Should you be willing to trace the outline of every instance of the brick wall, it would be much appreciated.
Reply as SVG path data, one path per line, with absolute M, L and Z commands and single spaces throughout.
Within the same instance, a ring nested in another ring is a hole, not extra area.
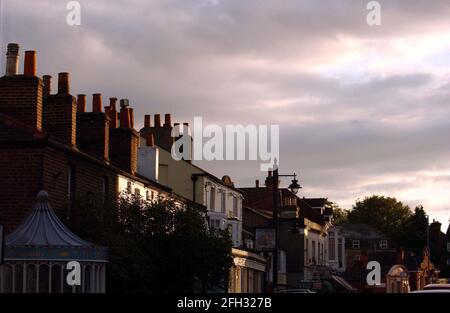
M 0 77 L 0 113 L 3 113 L 15 119 L 39 130 L 42 130 L 42 101 L 43 83 L 41 79 L 37 77 L 32 77 L 20 75 L 9 77 Z
M 91 112 L 87 113 L 77 113 L 77 145 L 80 150 L 91 155 L 101 160 L 109 160 L 109 119 L 105 113 L 98 112 Z
M 46 148 L 43 157 L 43 182 L 44 188 L 49 194 L 49 200 L 51 204 L 60 217 L 67 218 L 74 214 L 71 208 L 71 200 L 78 196 L 85 196 L 89 193 L 97 198 L 103 194 L 103 178 L 108 185 L 106 189 L 111 193 L 115 193 L 117 189 L 117 175 L 113 172 L 91 161 L 82 159 L 76 155 L 66 154 L 51 148 Z
M 134 129 L 128 128 L 119 128 L 115 129 L 110 129 L 110 157 L 111 163 L 117 166 L 123 170 L 129 173 L 135 174 L 137 170 L 137 157 L 139 142 L 139 134 Z
M 43 185 L 41 176 L 42 162 L 42 152 L 40 148 L 30 144 L 24 145 L 16 145 L 12 146 L 0 146 L 0 224 L 4 224 L 7 233 L 13 230 L 30 212 L 35 202 L 38 191 L 42 189 Z
M 57 94 L 44 97 L 43 102 L 43 129 L 56 139 L 70 146 L 76 146 L 76 130 L 77 126 L 76 121 L 76 113 L 77 109 L 76 105 L 76 101 L 74 97 L 70 95 L 61 95 Z

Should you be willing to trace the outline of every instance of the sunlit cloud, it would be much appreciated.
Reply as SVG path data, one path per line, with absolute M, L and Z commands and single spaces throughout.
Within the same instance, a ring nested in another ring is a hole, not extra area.
M 445 224 L 450 213 L 447 209 L 449 184 L 445 177 L 450 173 L 450 122 L 450 7 L 447 0 L 419 1 L 390 0 L 382 3 L 383 23 L 378 27 L 370 27 L 365 23 L 366 3 L 358 0 L 290 1 L 256 0 L 237 1 L 201 0 L 174 0 L 80 1 L 82 8 L 82 24 L 76 28 L 65 24 L 65 2 L 56 0 L 5 0 L 3 4 L 3 50 L 6 42 L 19 42 L 23 49 L 37 49 L 39 74 L 55 74 L 61 71 L 71 71 L 73 94 L 102 92 L 105 96 L 128 97 L 135 108 L 136 126 L 142 126 L 144 112 L 150 114 L 171 112 L 176 120 L 192 122 L 193 116 L 203 115 L 205 122 L 223 124 L 280 124 L 282 170 L 301 172 L 302 194 L 309 196 L 324 196 L 349 208 L 355 199 L 374 193 L 394 196 L 412 206 L 422 203 L 433 217 Z M 238 186 L 251 185 L 256 178 L 264 179 L 257 163 L 234 163 L 228 164 L 204 162 L 203 166 L 220 177 L 228 173 Z

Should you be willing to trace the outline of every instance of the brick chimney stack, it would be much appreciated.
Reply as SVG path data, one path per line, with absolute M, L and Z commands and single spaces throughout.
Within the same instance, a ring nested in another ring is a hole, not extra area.
M 43 78 L 44 87 L 43 92 L 43 96 L 46 97 L 50 95 L 51 93 L 51 80 L 52 76 L 48 75 L 44 75 Z
M 144 138 L 144 140 L 149 136 L 147 135 L 153 134 L 154 140 L 154 144 L 164 149 L 165 150 L 170 152 L 175 138 L 171 137 L 173 125 L 172 127 L 172 118 L 171 114 L 164 114 L 164 125 L 161 124 L 161 114 L 154 114 L 154 124 L 152 127 L 150 120 L 150 115 L 146 115 L 145 118 L 144 127 L 140 131 L 140 136 Z
M 155 114 L 154 117 L 154 127 L 159 127 L 157 128 L 161 127 L 161 123 L 160 114 Z
M 109 154 L 110 136 L 109 132 L 110 128 L 110 120 L 106 113 L 102 112 L 102 95 L 98 93 L 94 93 L 92 100 L 92 112 L 79 112 L 77 115 L 77 144 L 80 150 L 100 160 L 109 162 Z
M 274 182 L 274 178 L 272 174 L 272 170 L 269 170 L 268 173 L 268 175 L 265 180 L 265 186 L 271 188 L 272 188 Z M 279 181 L 277 183 L 279 186 Z
M 11 76 L 18 75 L 19 55 L 19 45 L 16 43 L 9 43 L 7 47 L 7 52 L 6 69 L 5 76 Z
M 86 112 L 86 95 L 82 94 L 79 94 L 77 97 L 77 113 L 82 113 Z
M 92 112 L 98 113 L 102 112 L 102 95 L 98 93 L 94 94 L 93 95 L 93 108 Z
M 105 107 L 105 112 L 108 117 L 109 117 L 110 121 L 110 129 L 113 128 L 117 128 L 118 115 L 116 107 L 117 99 L 116 97 L 111 97 L 110 100 L 110 105 Z
M 0 112 L 18 121 L 33 127 L 38 130 L 42 130 L 42 108 L 43 86 L 43 81 L 34 75 L 18 75 L 18 62 L 19 48 L 18 44 L 8 44 L 8 48 L 6 56 L 6 75 L 0 78 Z M 32 66 L 32 57 L 30 53 L 27 53 L 27 65 L 31 70 Z M 27 74 L 32 74 L 33 71 L 29 72 L 27 68 Z M 34 59 L 34 68 L 36 63 Z
M 24 75 L 27 76 L 36 76 L 36 51 L 31 51 L 31 50 L 25 52 L 24 67 Z
M 69 74 L 70 73 L 64 72 L 63 72 L 58 74 L 58 94 L 63 95 L 70 94 Z
M 134 175 L 137 171 L 138 161 L 139 133 L 131 127 L 134 125 L 134 118 L 133 109 L 129 107 L 129 103 L 128 99 L 120 99 L 120 126 L 117 128 L 110 128 L 110 158 L 111 162 L 123 170 Z
M 172 127 L 171 114 L 165 114 L 165 120 L 164 127 L 172 128 L 170 127 Z
M 72 147 L 76 146 L 77 124 L 76 120 L 77 108 L 77 100 L 70 93 L 69 73 L 63 72 L 58 74 L 58 93 L 53 95 L 48 90 L 48 95 L 43 100 L 43 129 L 56 139 L 67 145 Z
M 129 112 L 130 120 L 130 128 L 134 129 L 134 109 L 132 108 L 128 108 Z
M 151 115 L 145 115 L 144 126 L 144 128 L 150 128 L 151 126 Z
M 131 118 L 129 108 L 128 110 L 128 106 L 124 100 L 124 99 L 121 100 L 120 119 L 120 127 L 123 128 L 130 128 L 131 123 L 130 118 Z

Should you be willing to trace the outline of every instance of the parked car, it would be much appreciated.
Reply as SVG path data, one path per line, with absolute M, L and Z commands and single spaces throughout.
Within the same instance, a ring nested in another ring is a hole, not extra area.
M 428 284 L 430 285 L 426 285 L 423 290 L 420 290 L 412 292 L 413 293 L 450 293 L 450 284 Z
M 450 295 L 450 290 L 444 289 L 434 289 L 430 290 L 421 290 L 410 292 L 413 293 L 425 294 L 438 293 L 449 293 Z
M 450 290 L 450 284 L 429 284 L 424 287 L 423 290 Z

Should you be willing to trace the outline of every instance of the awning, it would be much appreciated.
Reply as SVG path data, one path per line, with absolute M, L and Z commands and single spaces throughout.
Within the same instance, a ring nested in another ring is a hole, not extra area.
M 356 289 L 349 284 L 344 278 L 338 276 L 332 275 L 332 279 L 339 284 L 339 285 L 343 287 L 349 291 L 356 291 Z

